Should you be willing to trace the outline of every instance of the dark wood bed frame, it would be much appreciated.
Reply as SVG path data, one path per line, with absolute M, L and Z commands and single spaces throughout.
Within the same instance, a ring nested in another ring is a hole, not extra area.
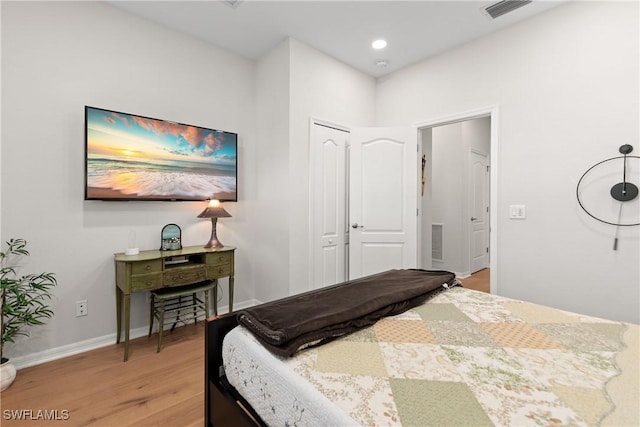
M 211 318 L 206 320 L 205 329 L 205 427 L 223 427 L 266 426 L 259 416 L 237 391 L 228 383 L 224 374 L 222 356 L 222 342 L 225 335 L 238 324 L 236 312 Z

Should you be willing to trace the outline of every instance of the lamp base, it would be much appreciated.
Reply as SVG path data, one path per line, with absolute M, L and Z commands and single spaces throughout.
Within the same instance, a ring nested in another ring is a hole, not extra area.
M 217 218 L 211 218 L 212 226 L 211 236 L 209 241 L 208 241 L 204 247 L 205 248 L 221 248 L 225 246 L 218 240 L 217 235 Z

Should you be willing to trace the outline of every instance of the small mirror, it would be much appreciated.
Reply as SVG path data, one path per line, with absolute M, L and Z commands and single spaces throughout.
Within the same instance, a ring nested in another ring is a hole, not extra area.
M 179 226 L 175 224 L 168 224 L 163 227 L 161 234 L 161 250 L 177 250 L 182 249 L 181 240 L 181 230 Z

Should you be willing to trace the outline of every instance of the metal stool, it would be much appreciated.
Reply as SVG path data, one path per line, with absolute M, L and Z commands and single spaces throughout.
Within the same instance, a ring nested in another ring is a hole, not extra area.
M 158 320 L 158 337 L 157 352 L 161 351 L 164 325 L 173 322 L 171 329 L 172 333 L 178 323 L 186 325 L 188 321 L 193 320 L 195 326 L 199 317 L 204 315 L 203 319 L 209 318 L 209 293 L 212 287 L 216 285 L 216 281 L 206 281 L 191 285 L 158 289 L 151 292 L 149 337 L 151 335 L 155 318 Z M 197 296 L 201 291 L 204 295 L 204 301 Z

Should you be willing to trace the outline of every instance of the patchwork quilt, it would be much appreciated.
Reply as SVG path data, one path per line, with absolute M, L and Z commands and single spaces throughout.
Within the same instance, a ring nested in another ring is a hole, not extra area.
M 225 371 L 229 380 L 270 425 L 457 426 L 595 426 L 599 425 L 640 426 L 639 341 L 640 327 L 581 315 L 462 288 L 452 288 L 434 297 L 424 304 L 397 316 L 384 318 L 372 326 L 322 346 L 302 351 L 292 358 L 281 358 L 261 349 L 250 333 L 239 328 L 233 339 L 223 347 Z M 244 350 L 237 339 L 255 342 L 258 353 Z

